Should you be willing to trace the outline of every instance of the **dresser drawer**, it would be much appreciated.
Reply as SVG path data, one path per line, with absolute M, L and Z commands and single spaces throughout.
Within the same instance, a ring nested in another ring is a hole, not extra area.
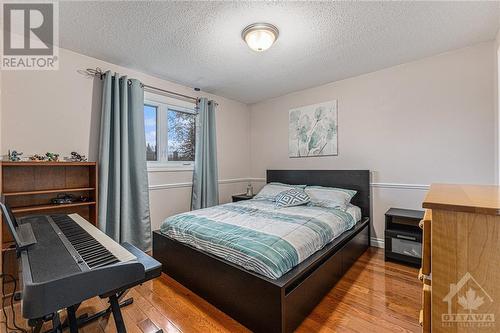
M 422 235 L 422 274 L 429 276 L 431 273 L 431 225 L 432 215 L 431 210 L 427 209 L 424 216 L 419 225 L 423 230 Z
M 420 312 L 419 322 L 422 327 L 422 331 L 425 333 L 431 332 L 431 286 L 430 286 L 426 284 L 423 285 L 422 296 L 422 309 Z

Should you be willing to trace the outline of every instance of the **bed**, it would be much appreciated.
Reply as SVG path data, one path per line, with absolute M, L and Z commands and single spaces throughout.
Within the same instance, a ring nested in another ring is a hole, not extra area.
M 261 218 L 263 224 L 271 213 L 275 219 L 276 212 L 267 203 L 252 200 L 230 205 L 222 205 L 210 210 L 197 212 L 197 221 L 201 221 L 199 226 L 193 225 L 191 214 L 180 216 L 169 222 L 169 227 L 153 232 L 153 256 L 162 263 L 164 272 L 252 330 L 258 332 L 292 332 L 357 259 L 369 246 L 370 232 L 369 223 L 370 219 L 369 170 L 267 170 L 267 181 L 299 185 L 304 184 L 353 189 L 357 191 L 351 202 L 361 210 L 361 218 L 357 221 L 346 214 L 318 212 L 312 208 L 279 211 L 279 218 L 293 219 L 294 230 L 283 230 L 283 236 L 301 240 L 295 241 L 294 248 L 279 254 L 279 258 L 265 266 L 254 264 L 253 259 L 262 255 L 257 247 L 245 247 L 245 252 L 252 252 L 251 256 L 242 257 L 233 255 L 236 251 L 221 250 L 219 245 L 237 244 L 236 238 L 241 234 L 239 227 L 243 227 L 246 239 L 250 236 L 260 242 L 275 242 L 280 240 L 261 238 L 248 228 L 244 221 L 254 219 L 253 225 Z M 219 243 L 193 242 L 187 229 L 207 226 L 222 238 Z M 304 237 L 292 237 L 304 228 L 301 221 L 311 220 L 311 213 L 318 222 L 315 226 L 308 225 L 306 230 L 319 229 L 314 234 L 316 238 L 315 243 L 304 243 Z M 232 224 L 203 223 L 203 218 L 217 222 L 214 216 L 221 219 L 236 219 Z M 326 232 L 318 227 L 322 223 L 331 223 L 332 227 Z M 271 258 L 268 251 L 264 256 Z

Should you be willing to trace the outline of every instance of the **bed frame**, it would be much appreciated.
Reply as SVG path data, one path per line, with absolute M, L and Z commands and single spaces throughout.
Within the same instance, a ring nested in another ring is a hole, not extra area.
M 153 257 L 162 263 L 164 272 L 239 322 L 255 332 L 291 332 L 297 327 L 359 257 L 369 247 L 370 233 L 369 223 L 371 214 L 370 199 L 369 170 L 267 170 L 267 182 L 280 182 L 290 184 L 299 184 L 316 185 L 353 189 L 359 191 L 351 202 L 361 208 L 363 218 L 352 229 L 345 232 L 322 249 L 314 254 L 277 280 L 273 280 L 246 270 L 234 264 L 171 239 L 157 231 L 153 231 Z

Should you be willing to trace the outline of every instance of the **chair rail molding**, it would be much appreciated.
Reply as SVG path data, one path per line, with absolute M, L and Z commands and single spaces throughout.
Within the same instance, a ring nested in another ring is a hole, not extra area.
M 192 187 L 192 182 L 182 182 L 178 183 L 169 183 L 159 184 L 149 185 L 148 189 L 151 190 L 161 190 L 179 188 Z M 251 182 L 251 178 L 235 178 L 233 179 L 222 179 L 218 181 L 219 185 L 223 184 L 242 183 L 246 183 Z
M 425 190 L 425 191 L 429 190 L 430 186 L 431 185 L 425 184 L 412 184 L 392 183 L 376 183 L 374 182 L 369 185 L 373 188 L 396 189 L 404 189 L 421 190 Z
M 417 190 L 429 190 L 430 185 L 424 184 L 408 184 L 402 183 L 380 182 L 374 182 L 370 183 L 371 188 L 394 189 Z M 176 188 L 191 187 L 193 182 L 181 182 L 179 183 L 169 183 L 149 185 L 149 190 L 158 190 Z M 248 182 L 252 182 L 259 183 L 266 182 L 266 178 L 249 177 L 245 178 L 219 179 L 218 184 L 226 184 Z

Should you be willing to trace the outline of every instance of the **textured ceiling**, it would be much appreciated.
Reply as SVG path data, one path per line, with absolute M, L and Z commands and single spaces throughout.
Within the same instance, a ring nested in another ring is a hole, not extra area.
M 62 47 L 97 58 L 226 97 L 248 103 L 252 103 L 299 90 L 373 71 L 450 50 L 493 39 L 499 27 L 499 4 L 494 2 L 112 2 L 60 2 L 60 42 Z M 265 53 L 252 52 L 240 38 L 241 30 L 247 25 L 258 21 L 265 21 L 276 25 L 280 30 L 280 36 L 275 45 Z

